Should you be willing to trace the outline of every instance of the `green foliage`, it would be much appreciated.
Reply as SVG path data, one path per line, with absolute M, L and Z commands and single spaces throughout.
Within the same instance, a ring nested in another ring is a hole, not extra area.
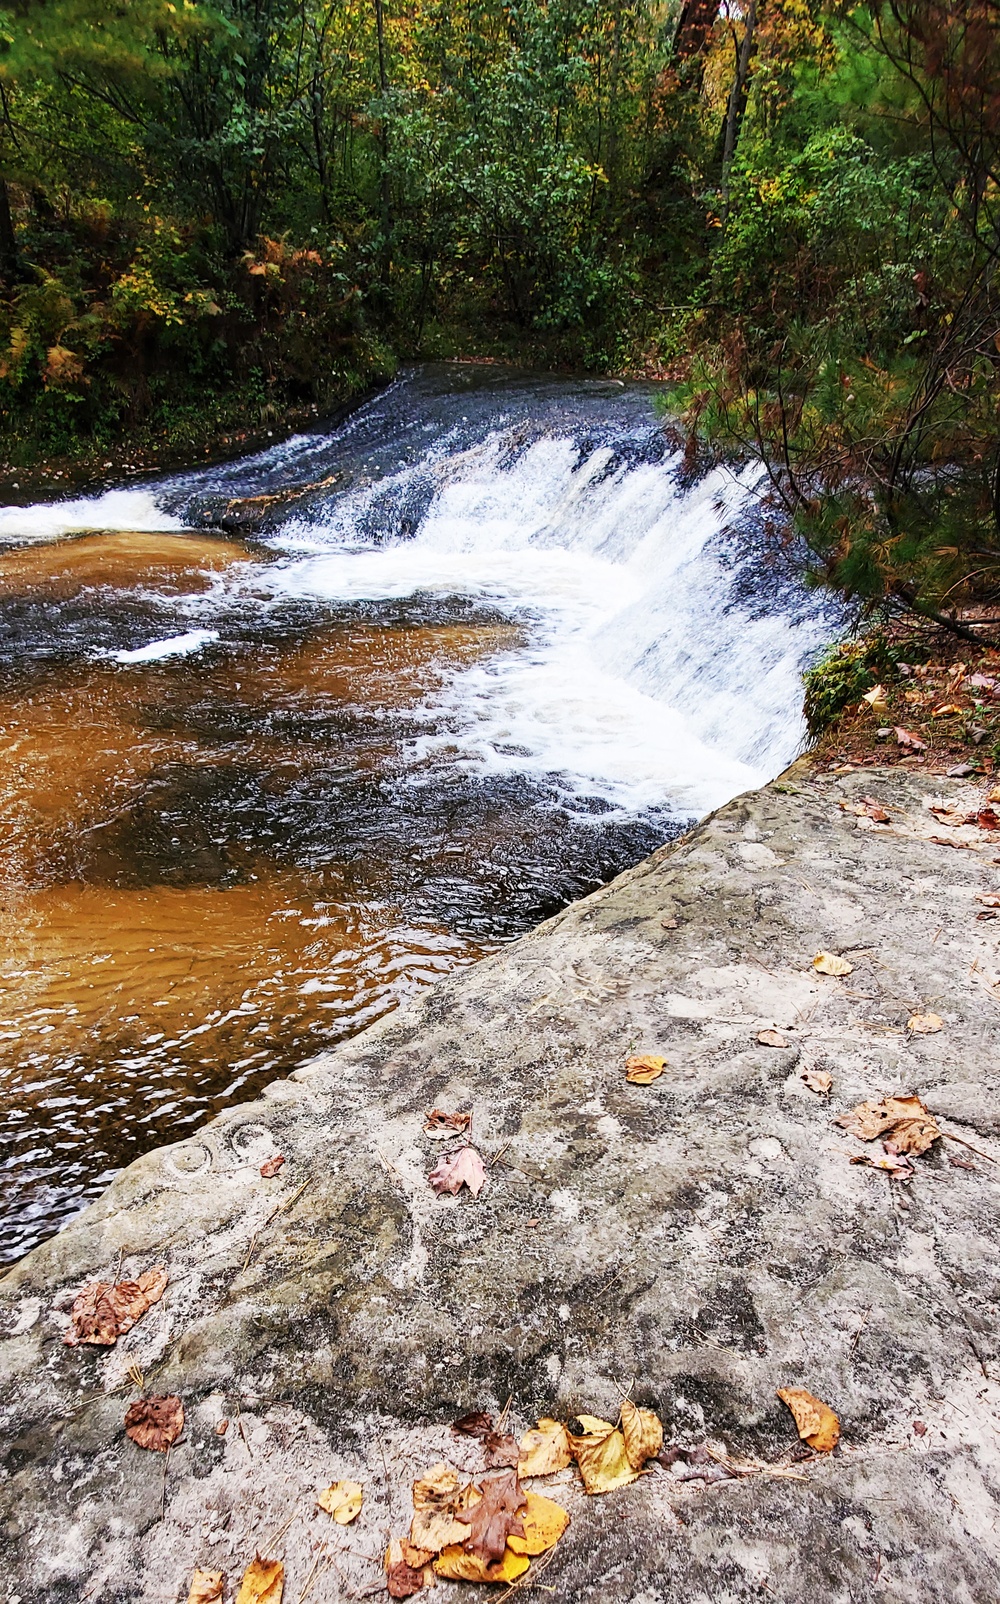
M 830 726 L 844 709 L 857 702 L 895 667 L 896 651 L 879 632 L 872 635 L 857 641 L 842 643 L 831 648 L 804 675 L 805 692 L 804 711 L 810 735 L 817 736 Z

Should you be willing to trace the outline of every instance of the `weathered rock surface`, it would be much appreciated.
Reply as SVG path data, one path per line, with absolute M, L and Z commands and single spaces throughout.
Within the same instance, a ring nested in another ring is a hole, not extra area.
M 660 1413 L 669 1444 L 721 1443 L 733 1455 L 789 1464 L 796 1433 L 775 1388 L 802 1385 L 832 1405 L 843 1422 L 839 1449 L 792 1465 L 802 1481 L 758 1474 L 706 1484 L 657 1467 L 625 1491 L 587 1499 L 569 1470 L 550 1486 L 574 1518 L 542 1580 L 558 1597 L 599 1604 L 760 1600 L 982 1601 L 1000 1596 L 998 1327 L 1000 1166 L 979 1153 L 1000 1153 L 998 931 L 975 897 L 1000 885 L 1000 845 L 972 830 L 966 851 L 935 844 L 931 800 L 976 800 L 967 784 L 884 772 L 819 778 L 801 764 L 781 784 L 736 800 L 686 837 L 525 938 L 181 1143 L 132 1164 L 101 1199 L 0 1282 L 3 1467 L 1 1546 L 12 1600 L 183 1601 L 195 1563 L 229 1573 L 228 1599 L 255 1549 L 285 1557 L 287 1601 L 352 1598 L 385 1585 L 377 1563 L 387 1537 L 408 1530 L 411 1480 L 440 1457 L 476 1469 L 480 1449 L 447 1430 L 456 1414 L 506 1403 L 518 1429 L 542 1415 L 617 1414 L 620 1386 Z M 858 1101 L 898 1089 L 918 1090 L 950 1135 L 934 1145 L 907 1186 L 848 1159 L 864 1148 L 832 1123 Z M 123 1276 L 165 1263 L 171 1276 L 165 1295 L 112 1350 L 64 1347 L 69 1303 L 86 1278 L 112 1278 L 121 1253 Z M 443 1148 L 421 1135 L 424 1109 L 474 1107 L 473 1138 L 487 1155 L 503 1147 L 480 1198 L 436 1199 L 425 1178 Z M 188 1424 L 168 1458 L 138 1449 L 121 1430 L 136 1364 L 153 1392 L 182 1394 Z M 365 1484 L 365 1510 L 346 1532 L 315 1507 L 316 1490 L 343 1476 Z M 627 1052 L 665 1052 L 669 1070 L 647 1088 L 625 1083 Z M 871 792 L 894 811 L 883 829 L 838 806 Z M 849 954 L 852 975 L 827 979 L 810 968 L 819 947 Z M 931 1008 L 945 1023 L 933 1036 L 907 1033 L 908 1016 Z M 833 1075 L 832 1096 L 817 1097 L 799 1077 L 808 1066 Z M 258 1166 L 278 1150 L 286 1156 L 278 1177 L 263 1181 Z M 444 1603 L 480 1593 L 448 1582 L 434 1596 Z M 788 1048 L 758 1046 L 759 1029 L 777 1028 Z

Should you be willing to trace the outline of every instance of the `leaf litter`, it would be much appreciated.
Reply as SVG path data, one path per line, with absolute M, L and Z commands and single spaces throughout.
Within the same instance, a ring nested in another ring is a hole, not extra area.
M 168 1274 L 164 1267 L 157 1265 L 133 1281 L 95 1282 L 86 1284 L 77 1295 L 70 1311 L 71 1324 L 63 1339 L 66 1345 L 74 1346 L 84 1343 L 106 1346 L 112 1346 L 120 1336 L 129 1331 L 149 1308 L 161 1299 L 168 1283 Z
M 263 1558 L 258 1554 L 245 1571 L 236 1600 L 236 1604 L 281 1604 L 284 1581 L 284 1566 L 281 1561 Z

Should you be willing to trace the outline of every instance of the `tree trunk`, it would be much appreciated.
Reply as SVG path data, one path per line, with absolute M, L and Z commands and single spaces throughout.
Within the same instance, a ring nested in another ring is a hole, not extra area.
M 749 0 L 744 18 L 744 32 L 737 55 L 736 69 L 727 107 L 724 129 L 721 180 L 723 226 L 728 220 L 730 201 L 730 177 L 732 163 L 747 102 L 747 87 L 753 50 L 758 7 L 757 0 Z
M 20 276 L 20 262 L 7 185 L 6 180 L 0 178 L 0 281 L 11 287 Z

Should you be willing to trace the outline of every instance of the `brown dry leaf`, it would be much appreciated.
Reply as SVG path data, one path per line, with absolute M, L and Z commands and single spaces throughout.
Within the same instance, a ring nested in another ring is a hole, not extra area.
M 473 1146 L 466 1146 L 453 1153 L 442 1157 L 428 1178 L 430 1184 L 439 1197 L 444 1191 L 456 1196 L 464 1183 L 474 1196 L 478 1196 L 485 1182 L 486 1174 L 481 1156 Z
M 445 1138 L 466 1130 L 471 1126 L 472 1112 L 447 1113 L 436 1108 L 426 1113 L 423 1131 L 434 1139 Z
M 423 1568 L 412 1566 L 406 1559 L 401 1540 L 392 1539 L 387 1548 L 384 1562 L 389 1596 L 393 1598 L 407 1598 L 423 1588 L 425 1581 Z
M 771 1029 L 766 1029 L 758 1032 L 756 1040 L 758 1044 L 776 1048 L 785 1048 L 790 1044 L 778 1031 Z
M 486 1462 L 489 1469 L 503 1466 L 517 1467 L 519 1457 L 519 1448 L 516 1440 L 510 1433 L 502 1433 L 494 1428 L 492 1417 L 484 1411 L 476 1411 L 462 1417 L 453 1423 L 452 1430 L 478 1438 L 482 1441 L 486 1456 Z
M 63 1338 L 67 1346 L 85 1343 L 110 1346 L 122 1335 L 131 1329 L 148 1308 L 161 1298 L 168 1283 L 167 1271 L 160 1265 L 146 1272 L 135 1280 L 113 1283 L 95 1282 L 85 1285 L 75 1299 L 70 1312 L 71 1326 Z
M 916 1172 L 908 1158 L 898 1156 L 885 1149 L 877 1156 L 866 1154 L 853 1155 L 850 1159 L 851 1165 L 864 1165 L 886 1173 L 892 1178 L 903 1182 L 911 1180 Z
M 457 1510 L 464 1506 L 465 1499 L 456 1472 L 443 1462 L 439 1462 L 423 1477 L 415 1481 L 412 1489 L 414 1514 L 410 1530 L 410 1541 L 414 1546 L 436 1553 L 447 1545 L 463 1542 L 467 1535 L 467 1528 L 455 1519 Z
M 809 1089 L 821 1095 L 826 1095 L 830 1092 L 833 1083 L 832 1076 L 827 1072 L 815 1070 L 806 1070 L 801 1072 L 799 1077 Z
M 919 1034 L 935 1033 L 943 1029 L 943 1020 L 933 1012 L 915 1013 L 907 1020 L 907 1027 L 911 1032 Z
M 858 1105 L 849 1113 L 838 1117 L 836 1123 L 840 1125 L 851 1135 L 867 1142 L 885 1136 L 895 1153 L 923 1154 L 942 1134 L 933 1117 L 918 1097 L 913 1095 L 905 1097 L 889 1097 L 879 1100 L 870 1100 Z
M 279 1154 L 267 1161 L 260 1166 L 260 1173 L 263 1178 L 271 1178 L 277 1175 L 285 1160 L 283 1155 Z
M 663 1443 L 663 1428 L 655 1412 L 635 1406 L 630 1400 L 624 1399 L 621 1409 L 621 1430 L 625 1441 L 627 1458 L 634 1469 L 641 1469 L 647 1459 L 659 1453 Z
M 840 1434 L 840 1424 L 837 1416 L 828 1406 L 805 1389 L 795 1388 L 786 1388 L 777 1390 L 777 1395 L 790 1409 L 801 1439 L 818 1452 L 830 1452 L 837 1444 Z
M 193 1576 L 187 1604 L 214 1604 L 222 1598 L 224 1579 L 224 1572 L 196 1569 Z
M 214 1428 L 216 1435 L 223 1436 L 228 1429 L 229 1422 L 228 1418 L 224 1418 L 219 1420 Z
M 527 1431 L 520 1441 L 520 1452 L 517 1469 L 520 1477 L 547 1475 L 568 1467 L 572 1458 L 567 1431 L 563 1423 L 547 1418 L 541 1418 L 537 1424 L 537 1429 Z
M 570 1522 L 570 1515 L 560 1504 L 529 1490 L 525 1492 L 527 1507 L 522 1517 L 524 1536 L 511 1534 L 507 1541 L 508 1551 L 521 1555 L 538 1556 L 552 1548 L 564 1533 Z
M 901 727 L 895 727 L 894 732 L 897 743 L 900 747 L 913 752 L 921 752 L 926 751 L 926 744 L 916 735 Z
M 648 1085 L 662 1074 L 667 1064 L 667 1058 L 655 1055 L 645 1054 L 626 1058 L 626 1079 L 630 1084 Z
M 843 977 L 853 972 L 853 966 L 848 960 L 837 954 L 825 951 L 819 951 L 813 959 L 813 968 L 819 973 L 830 976 Z
M 570 1447 L 579 1467 L 586 1492 L 590 1494 L 604 1493 L 617 1487 L 627 1485 L 637 1479 L 639 1471 L 630 1463 L 623 1434 L 610 1423 L 587 1415 L 576 1417 L 585 1430 L 579 1436 L 569 1432 Z
M 345 1526 L 351 1523 L 361 1511 L 363 1500 L 363 1488 L 361 1484 L 351 1480 L 344 1480 L 335 1483 L 317 1495 L 317 1502 L 320 1507 L 330 1514 L 336 1523 Z
M 180 1435 L 184 1425 L 184 1412 L 181 1399 L 175 1395 L 142 1398 L 130 1404 L 124 1417 L 124 1425 L 127 1435 L 140 1447 L 154 1451 L 165 1452 Z
M 407 1539 L 399 1539 L 402 1557 L 408 1566 L 414 1569 L 422 1570 L 432 1561 L 435 1551 L 418 1547 Z
M 862 802 L 866 815 L 875 822 L 884 824 L 891 822 L 889 813 L 876 799 L 869 796 L 863 796 Z
M 524 1529 L 517 1512 L 525 1506 L 526 1498 L 513 1469 L 506 1469 L 491 1477 L 485 1478 L 480 1483 L 481 1498 L 469 1508 L 457 1512 L 457 1519 L 470 1529 L 463 1545 L 467 1552 L 476 1556 L 488 1566 L 497 1564 L 502 1560 L 508 1534 L 524 1536 Z
M 235 1604 L 281 1604 L 284 1580 L 284 1565 L 278 1560 L 264 1559 L 258 1554 L 248 1567 L 243 1576 Z
M 976 900 L 988 908 L 1000 908 L 1000 893 L 981 893 L 976 895 Z
M 1000 830 L 1000 815 L 992 808 L 981 808 L 977 813 L 975 821 L 980 829 L 991 832 Z
M 449 1545 L 434 1562 L 434 1573 L 447 1579 L 475 1582 L 496 1582 L 511 1583 L 528 1570 L 531 1560 L 506 1548 L 499 1562 L 488 1564 L 476 1555 L 468 1552 L 459 1545 Z
M 949 716 L 962 713 L 963 709 L 956 704 L 952 703 L 944 703 L 933 709 L 932 714 L 934 718 L 945 716 Z
M 888 705 L 886 688 L 879 684 L 863 695 L 862 701 L 868 704 L 871 709 L 880 716 L 887 710 Z

